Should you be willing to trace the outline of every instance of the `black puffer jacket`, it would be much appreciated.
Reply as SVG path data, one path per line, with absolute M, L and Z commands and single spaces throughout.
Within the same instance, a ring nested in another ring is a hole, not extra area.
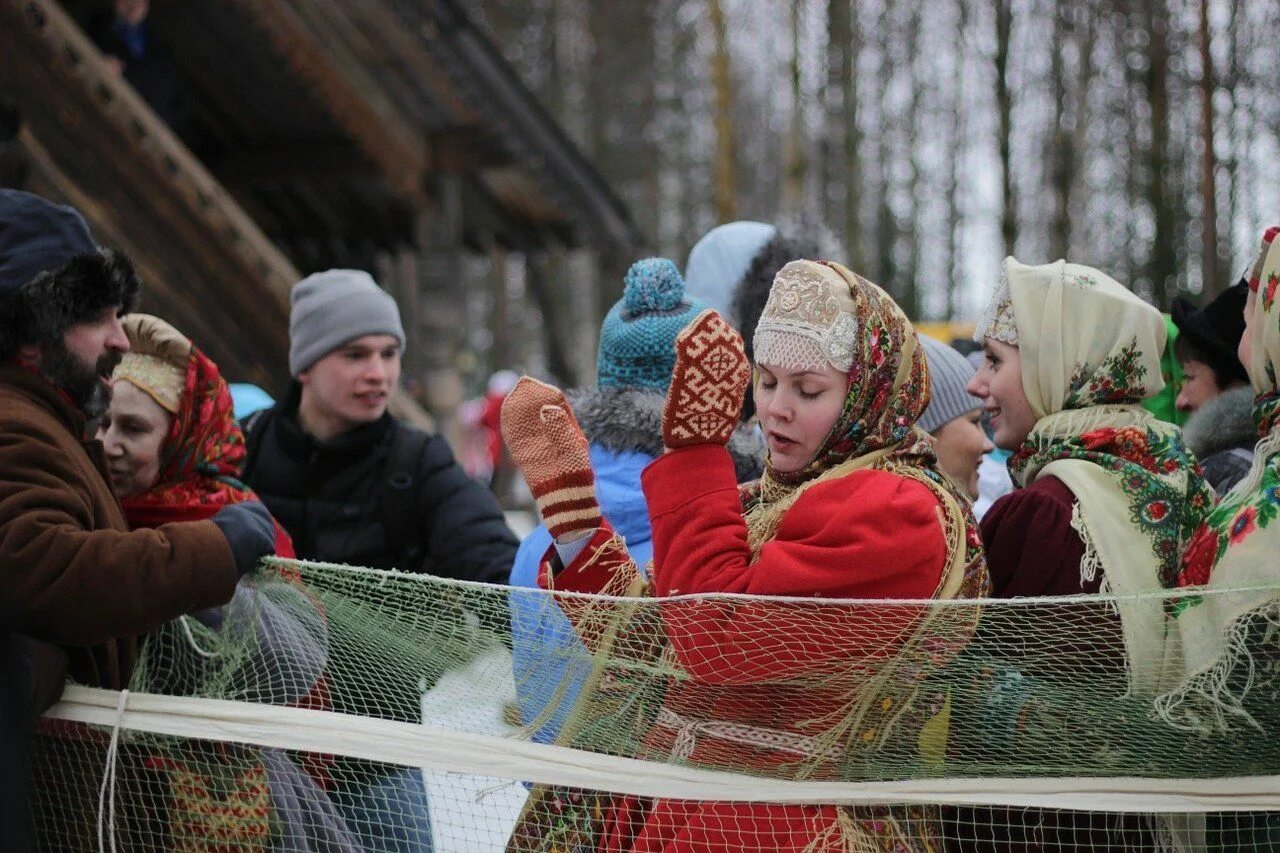
M 388 508 L 390 458 L 398 431 L 413 429 L 388 416 L 332 440 L 320 443 L 302 429 L 296 417 L 299 393 L 296 387 L 285 403 L 263 414 L 261 423 L 246 424 L 250 448 L 243 477 L 290 535 L 299 558 L 385 569 L 395 568 L 466 580 L 505 584 L 518 544 L 491 492 L 465 475 L 444 439 L 435 435 L 427 437 L 412 481 L 418 509 L 398 535 L 418 545 L 422 558 L 417 565 L 399 565 L 403 553 L 386 529 L 399 514 Z

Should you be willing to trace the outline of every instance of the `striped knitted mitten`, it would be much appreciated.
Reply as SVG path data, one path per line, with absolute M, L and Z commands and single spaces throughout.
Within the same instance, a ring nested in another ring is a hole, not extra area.
M 521 470 L 535 498 L 539 512 L 550 533 L 558 540 L 586 533 L 601 526 L 602 520 L 594 488 L 594 475 L 590 464 L 588 444 L 563 394 L 558 388 L 525 376 L 505 398 L 501 411 L 501 432 L 514 460 Z
M 667 449 L 704 444 L 726 445 L 737 425 L 750 375 L 750 365 L 745 354 L 741 336 L 716 311 L 708 309 L 699 314 L 675 339 L 676 361 L 663 413 L 663 442 Z

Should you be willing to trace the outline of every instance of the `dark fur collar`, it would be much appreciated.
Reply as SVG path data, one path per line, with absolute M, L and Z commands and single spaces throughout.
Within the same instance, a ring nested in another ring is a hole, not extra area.
M 1199 458 L 1203 459 L 1213 454 L 1236 447 L 1252 448 L 1256 444 L 1258 437 L 1252 414 L 1254 392 L 1250 386 L 1229 389 L 1204 405 L 1192 415 L 1183 427 L 1184 444 Z
M 662 454 L 662 412 L 666 394 L 657 391 L 641 389 L 600 388 L 593 390 L 574 390 L 566 394 L 588 441 L 614 452 L 639 452 L 655 457 Z M 765 448 L 755 429 L 742 428 L 734 433 L 728 448 L 733 459 L 739 482 L 757 479 L 762 472 Z

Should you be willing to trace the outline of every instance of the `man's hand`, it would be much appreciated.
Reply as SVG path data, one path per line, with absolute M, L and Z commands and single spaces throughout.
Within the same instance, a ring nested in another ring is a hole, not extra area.
M 275 554 L 275 525 L 265 506 L 260 501 L 246 501 L 226 506 L 210 519 L 218 526 L 230 546 L 236 566 L 237 578 L 242 577 L 253 569 L 261 558 Z

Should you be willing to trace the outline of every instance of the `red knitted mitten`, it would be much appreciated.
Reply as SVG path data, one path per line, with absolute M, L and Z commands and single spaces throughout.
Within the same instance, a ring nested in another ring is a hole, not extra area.
M 588 444 L 563 394 L 558 388 L 525 376 L 505 398 L 501 411 L 501 432 L 514 460 L 521 470 L 535 498 L 541 516 L 552 536 L 558 539 L 593 530 L 601 526 L 602 520 L 594 488 L 594 475 L 590 464 Z
M 663 442 L 667 449 L 703 444 L 727 444 L 737 424 L 750 375 L 750 366 L 745 354 L 741 337 L 718 313 L 709 309 L 699 314 L 675 339 L 676 361 L 663 413 Z

